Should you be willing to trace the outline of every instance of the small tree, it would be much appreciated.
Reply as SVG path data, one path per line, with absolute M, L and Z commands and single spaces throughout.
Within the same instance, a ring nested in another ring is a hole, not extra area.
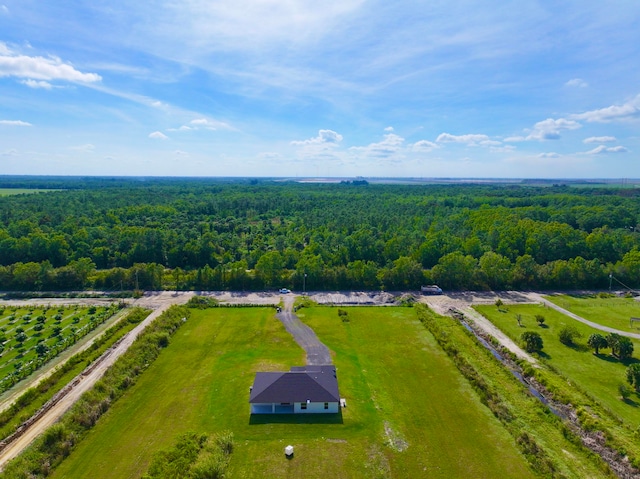
M 15 338 L 17 342 L 22 343 L 27 340 L 27 335 L 23 332 L 21 332 L 17 334 Z
M 527 331 L 521 334 L 521 339 L 527 352 L 538 352 L 542 350 L 543 346 L 543 342 L 542 338 L 538 332 Z
M 582 334 L 573 326 L 565 326 L 560 330 L 559 334 L 559 338 L 560 342 L 568 346 L 571 346 L 575 344 L 575 340 L 581 338 Z
M 626 371 L 626 376 L 627 382 L 633 386 L 636 392 L 640 392 L 640 363 L 636 363 L 629 366 Z
M 516 320 L 518 324 L 519 327 L 522 327 L 522 323 L 521 322 L 522 318 L 521 314 L 516 314 Z
M 629 359 L 633 354 L 634 348 L 632 341 L 627 337 L 621 337 L 618 346 L 618 355 L 621 360 Z
M 595 333 L 590 335 L 587 341 L 587 345 L 594 350 L 595 354 L 598 355 L 600 348 L 606 348 L 608 344 L 606 338 L 600 334 Z
M 626 401 L 628 399 L 632 392 L 628 386 L 623 383 L 619 383 L 618 390 L 620 394 L 621 400 Z
M 543 315 L 537 314 L 536 316 L 535 314 L 535 319 L 539 326 L 543 326 L 544 322 L 545 322 L 545 318 Z
M 49 350 L 49 348 L 44 343 L 40 343 L 36 346 L 35 351 L 38 356 L 42 356 L 46 355 Z
M 618 355 L 621 336 L 619 334 L 615 333 L 611 333 L 606 336 L 607 345 L 611 350 L 611 354 L 617 357 Z

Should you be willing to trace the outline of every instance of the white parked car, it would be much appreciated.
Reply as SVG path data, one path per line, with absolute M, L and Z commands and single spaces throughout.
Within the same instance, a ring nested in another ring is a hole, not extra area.
M 292 292 L 288 289 L 286 288 L 282 288 L 278 291 L 281 293 L 286 294 Z

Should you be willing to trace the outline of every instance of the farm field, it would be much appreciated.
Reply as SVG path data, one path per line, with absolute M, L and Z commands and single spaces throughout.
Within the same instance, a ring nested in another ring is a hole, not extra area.
M 630 325 L 630 317 L 640 317 L 640 303 L 633 298 L 615 297 L 575 296 L 567 295 L 545 296 L 545 298 L 557 305 L 593 322 L 623 331 L 640 333 L 640 322 L 635 322 Z
M 247 392 L 256 371 L 287 370 L 291 366 L 304 364 L 304 354 L 274 316 L 272 308 L 222 309 L 194 310 L 190 318 L 173 337 L 170 345 L 123 398 L 116 403 L 54 473 L 54 478 L 91 477 L 129 478 L 142 476 L 154 452 L 172 446 L 178 435 L 189 430 L 211 434 L 228 430 L 236 437 L 228 476 L 234 478 L 275 477 L 534 477 L 510 436 L 479 399 L 424 327 L 417 320 L 412 308 L 349 308 L 349 323 L 340 322 L 336 308 L 309 308 L 298 312 L 333 352 L 342 396 L 346 398 L 348 406 L 340 416 L 263 416 L 250 418 Z M 288 443 L 295 447 L 295 458 L 287 462 L 282 451 Z
M 14 307 L 0 307 L 0 391 L 4 391 L 20 379 L 26 377 L 38 367 L 56 356 L 118 311 L 118 306 L 106 307 L 89 306 L 85 307 L 64 307 L 33 306 L 24 308 Z
M 634 348 L 634 358 L 623 363 L 609 354 L 610 350 L 602 349 L 598 357 L 586 345 L 589 334 L 601 332 L 542 305 L 504 305 L 501 312 L 494 306 L 475 306 L 476 310 L 481 313 L 518 343 L 521 334 L 526 331 L 534 331 L 540 333 L 544 344 L 542 358 L 559 371 L 567 378 L 599 401 L 621 418 L 635 427 L 640 423 L 640 398 L 634 394 L 626 403 L 619 399 L 618 385 L 625 382 L 625 372 L 627 365 L 637 361 L 640 354 L 640 342 L 633 340 Z M 582 335 L 573 348 L 559 342 L 558 333 L 563 326 L 574 326 Z M 590 307 L 586 305 L 581 309 L 569 308 L 574 312 L 583 311 L 584 317 L 598 323 L 597 318 L 586 313 L 601 310 L 605 310 L 605 306 Z M 534 317 L 539 314 L 545 317 L 545 327 L 539 327 Z M 518 326 L 515 314 L 521 314 L 522 327 Z
M 0 188 L 0 196 L 5 196 L 23 194 L 27 194 L 44 193 L 46 192 L 57 191 L 53 189 L 37 189 L 15 188 Z

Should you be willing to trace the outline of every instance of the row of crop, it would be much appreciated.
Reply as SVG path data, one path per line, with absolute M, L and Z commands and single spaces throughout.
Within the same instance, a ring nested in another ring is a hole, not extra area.
M 3 439 L 13 433 L 16 429 L 65 385 L 69 378 L 79 374 L 86 366 L 91 364 L 107 349 L 132 329 L 137 324 L 147 317 L 150 311 L 135 307 L 128 312 L 126 319 L 120 320 L 95 339 L 87 349 L 76 354 L 70 358 L 36 386 L 28 389 L 7 409 L 0 413 L 0 439 Z
M 26 353 L 32 352 L 33 358 L 28 361 L 24 364 L 18 362 L 14 364 L 14 370 L 6 376 L 0 380 L 0 393 L 5 391 L 21 380 L 27 377 L 52 359 L 56 357 L 62 352 L 102 324 L 115 314 L 122 305 L 114 305 L 100 314 L 94 316 L 82 327 L 71 331 L 71 334 L 61 335 L 62 331 L 62 327 L 56 326 L 60 329 L 56 336 L 60 338 L 55 344 L 39 351 L 36 351 L 37 345 L 32 349 L 19 351 L 18 359 L 24 357 Z
M 605 477 L 613 477 L 613 472 L 601 458 L 582 445 L 579 437 L 557 417 L 550 413 L 549 409 L 540 402 L 529 397 L 524 387 L 517 386 L 517 393 L 508 390 L 504 379 L 496 380 L 488 377 L 486 371 L 481 371 L 481 363 L 497 362 L 490 352 L 474 340 L 471 334 L 458 323 L 437 315 L 423 305 L 417 305 L 416 309 L 419 320 L 432 334 L 440 346 L 452 360 L 457 368 L 478 394 L 481 400 L 514 438 L 516 444 L 534 471 L 543 477 L 558 478 L 564 477 L 563 466 L 558 458 L 553 456 L 544 444 L 548 444 L 550 438 L 536 439 L 539 425 L 531 422 L 533 417 L 537 424 L 541 419 L 558 432 L 555 436 L 555 441 L 566 441 L 565 449 L 570 444 L 576 449 Z M 519 413 L 526 407 L 528 417 Z M 519 384 L 514 376 L 509 381 Z
M 138 377 L 158 356 L 163 348 L 168 345 L 170 336 L 177 330 L 190 314 L 189 310 L 182 306 L 172 306 L 145 329 L 127 351 L 105 373 L 102 379 L 96 383 L 94 387 L 80 398 L 58 423 L 50 428 L 30 446 L 27 451 L 7 465 L 4 472 L 7 477 L 27 477 L 32 478 L 47 477 L 83 438 L 96 422 L 124 392 L 136 382 Z

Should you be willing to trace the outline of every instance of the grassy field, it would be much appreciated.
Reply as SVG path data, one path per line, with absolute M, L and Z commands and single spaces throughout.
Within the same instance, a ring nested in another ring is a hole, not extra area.
M 630 317 L 640 318 L 640 303 L 633 298 L 615 297 L 600 298 L 593 296 L 580 296 L 560 295 L 558 296 L 548 296 L 545 298 L 557 305 L 593 322 L 606 326 L 628 332 L 640 333 L 640 322 L 634 322 L 630 325 Z
M 53 478 L 107 477 L 120 478 L 139 477 L 145 471 L 154 451 L 171 446 L 180 433 L 190 430 L 208 433 L 231 430 L 236 438 L 229 471 L 229 478 L 274 477 L 306 478 L 377 477 L 534 477 L 510 436 L 484 405 L 418 320 L 411 308 L 349 308 L 350 323 L 341 323 L 335 308 L 305 308 L 299 313 L 334 353 L 341 393 L 349 405 L 340 416 L 266 416 L 250 418 L 247 391 L 256 371 L 287 370 L 290 366 L 304 364 L 304 354 L 274 317 L 272 308 L 194 310 L 191 318 L 180 328 L 165 351 L 122 399 L 115 404 L 54 474 Z M 283 453 L 287 443 L 296 447 L 294 460 L 286 460 Z
M 543 353 L 542 357 L 571 381 L 590 394 L 620 417 L 636 427 L 640 422 L 640 398 L 636 395 L 626 402 L 619 399 L 618 385 L 625 382 L 625 371 L 628 364 L 639 361 L 635 359 L 640 355 L 640 342 L 634 340 L 634 358 L 627 362 L 623 363 L 609 355 L 610 350 L 604 349 L 598 357 L 585 345 L 589 335 L 599 331 L 572 319 L 552 309 L 539 305 L 510 305 L 502 308 L 502 313 L 494 306 L 478 306 L 474 308 L 488 318 L 512 338 L 518 341 L 521 334 L 526 331 L 534 331 L 540 333 L 544 343 Z M 575 327 L 582 335 L 573 348 L 560 343 L 558 335 L 561 328 L 569 325 Z M 584 306 L 580 308 L 567 308 L 574 312 L 582 311 L 586 318 L 596 322 L 596 318 L 586 312 L 606 310 L 606 306 Z M 537 314 L 544 315 L 546 327 L 539 327 L 534 319 Z M 518 326 L 515 315 L 522 315 L 522 327 Z M 611 300 L 606 298 L 605 303 Z
M 51 359 L 71 345 L 75 343 L 78 338 L 83 336 L 117 312 L 117 308 L 98 307 L 56 308 L 43 306 L 39 307 L 20 308 L 14 307 L 0 308 L 0 391 L 7 389 L 19 379 L 25 377 L 39 365 Z

